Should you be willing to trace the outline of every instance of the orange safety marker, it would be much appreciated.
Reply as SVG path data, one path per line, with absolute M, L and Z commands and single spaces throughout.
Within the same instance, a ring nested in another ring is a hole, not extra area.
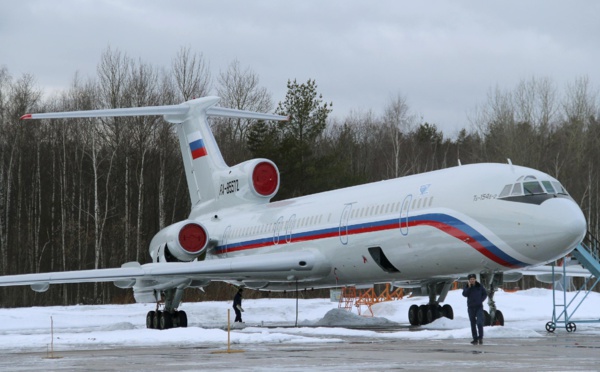
M 355 287 L 342 288 L 342 292 L 339 301 L 338 308 L 343 308 L 351 312 L 353 306 L 357 308 L 358 315 L 369 316 L 374 316 L 372 309 L 372 305 L 381 302 L 403 299 L 404 295 L 403 288 L 398 288 L 390 293 L 390 284 L 387 282 L 385 290 L 378 295 L 375 292 L 373 287 L 358 293 Z M 361 306 L 366 306 L 370 314 L 362 314 Z

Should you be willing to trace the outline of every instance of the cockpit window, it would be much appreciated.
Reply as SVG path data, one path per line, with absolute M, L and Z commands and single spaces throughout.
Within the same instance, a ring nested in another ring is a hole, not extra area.
M 557 181 L 553 181 L 552 184 L 553 185 L 555 189 L 557 194 L 560 194 L 569 195 L 565 188 Z
M 512 191 L 511 196 L 518 196 L 523 194 L 522 189 L 522 184 L 520 183 L 516 183 L 513 188 Z
M 560 194 L 570 196 L 566 190 L 558 181 L 550 180 L 538 180 L 534 175 L 528 175 L 526 176 L 520 176 L 514 184 L 509 184 L 504 186 L 498 198 L 507 198 L 519 196 L 546 195 L 556 195 Z
M 527 195 L 531 195 L 542 194 L 546 193 L 539 182 L 537 181 L 524 181 L 523 184 L 524 194 Z
M 549 181 L 542 181 L 542 183 L 544 187 L 549 194 L 555 194 L 556 192 L 552 185 L 553 184 Z
M 502 191 L 499 196 L 499 198 L 505 197 L 510 195 L 511 190 L 513 186 L 512 184 L 508 184 L 510 185 L 505 185 Z

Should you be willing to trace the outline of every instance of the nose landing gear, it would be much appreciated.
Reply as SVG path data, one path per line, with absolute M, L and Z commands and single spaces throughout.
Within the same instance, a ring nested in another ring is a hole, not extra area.
M 497 290 L 498 286 L 502 284 L 503 280 L 502 274 L 489 273 L 491 274 L 481 274 L 481 280 L 483 285 L 485 286 L 488 293 L 488 299 L 489 313 L 484 310 L 484 326 L 504 326 L 504 318 L 503 313 L 499 310 L 497 310 L 496 305 L 494 299 L 494 295 Z

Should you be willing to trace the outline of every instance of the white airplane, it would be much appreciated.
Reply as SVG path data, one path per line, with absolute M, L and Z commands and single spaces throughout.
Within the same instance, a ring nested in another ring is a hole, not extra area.
M 212 281 L 223 281 L 253 289 L 273 291 L 370 285 L 389 282 L 395 286 L 420 288 L 430 301 L 422 306 L 413 305 L 409 311 L 410 324 L 425 324 L 443 316 L 454 318 L 450 305 L 440 306 L 453 283 L 471 273 L 477 273 L 491 291 L 489 304 L 492 320 L 502 316 L 492 300 L 494 286 L 515 275 L 503 273 L 550 262 L 566 255 L 582 240 L 586 232 L 586 222 L 583 213 L 558 180 L 540 171 L 511 164 L 489 163 L 466 165 L 270 203 L 280 187 L 279 171 L 274 163 L 266 159 L 253 159 L 231 167 L 225 164 L 206 118 L 213 116 L 285 121 L 287 117 L 215 107 L 219 97 L 203 97 L 179 105 L 23 115 L 22 119 L 37 119 L 153 115 L 161 115 L 177 128 L 192 206 L 189 218 L 158 231 L 149 246 L 152 264 L 126 263 L 120 268 L 0 276 L 0 286 L 30 285 L 34 291 L 43 292 L 52 284 L 88 282 L 112 282 L 120 288 L 132 288 L 137 302 L 157 303 L 157 309 L 147 313 L 147 328 L 187 327 L 187 315 L 180 308 L 184 288 L 206 286 Z

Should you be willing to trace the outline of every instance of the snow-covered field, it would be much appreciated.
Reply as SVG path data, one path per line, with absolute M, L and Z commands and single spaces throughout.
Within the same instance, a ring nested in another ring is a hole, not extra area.
M 227 312 L 232 306 L 230 302 L 217 302 L 184 303 L 181 309 L 187 312 L 189 324 L 188 328 L 178 328 L 161 331 L 145 329 L 145 315 L 155 306 L 148 304 L 83 306 L 64 306 L 0 309 L 0 350 L 46 350 L 51 342 L 51 318 L 53 323 L 55 350 L 65 350 L 77 348 L 109 348 L 121 346 L 133 347 L 167 345 L 184 346 L 213 343 L 220 346 L 227 343 Z M 445 302 L 453 305 L 455 317 L 453 321 L 443 317 L 428 325 L 420 327 L 420 332 L 409 331 L 407 314 L 409 306 L 426 302 L 425 297 L 407 298 L 396 301 L 380 303 L 373 306 L 374 318 L 359 317 L 354 309 L 352 313 L 338 309 L 338 305 L 328 299 L 299 300 L 298 327 L 292 327 L 296 320 L 296 299 L 275 299 L 243 300 L 245 327 L 232 327 L 231 340 L 232 344 L 344 342 L 345 337 L 412 339 L 471 339 L 470 328 L 467 316 L 466 301 L 458 290 L 450 292 Z M 495 298 L 497 306 L 505 316 L 505 327 L 486 327 L 485 338 L 531 338 L 542 337 L 546 334 L 545 325 L 552 317 L 552 290 L 531 289 L 514 293 L 497 292 Z M 600 294 L 591 292 L 572 318 L 576 324 L 578 319 L 600 319 Z M 578 323 L 577 332 L 600 334 L 600 323 Z M 381 329 L 390 324 L 390 331 L 383 332 L 353 328 L 360 325 Z M 562 292 L 557 292 L 557 302 L 562 304 Z M 560 323 L 556 332 L 566 332 Z M 569 292 L 567 302 L 575 294 Z

